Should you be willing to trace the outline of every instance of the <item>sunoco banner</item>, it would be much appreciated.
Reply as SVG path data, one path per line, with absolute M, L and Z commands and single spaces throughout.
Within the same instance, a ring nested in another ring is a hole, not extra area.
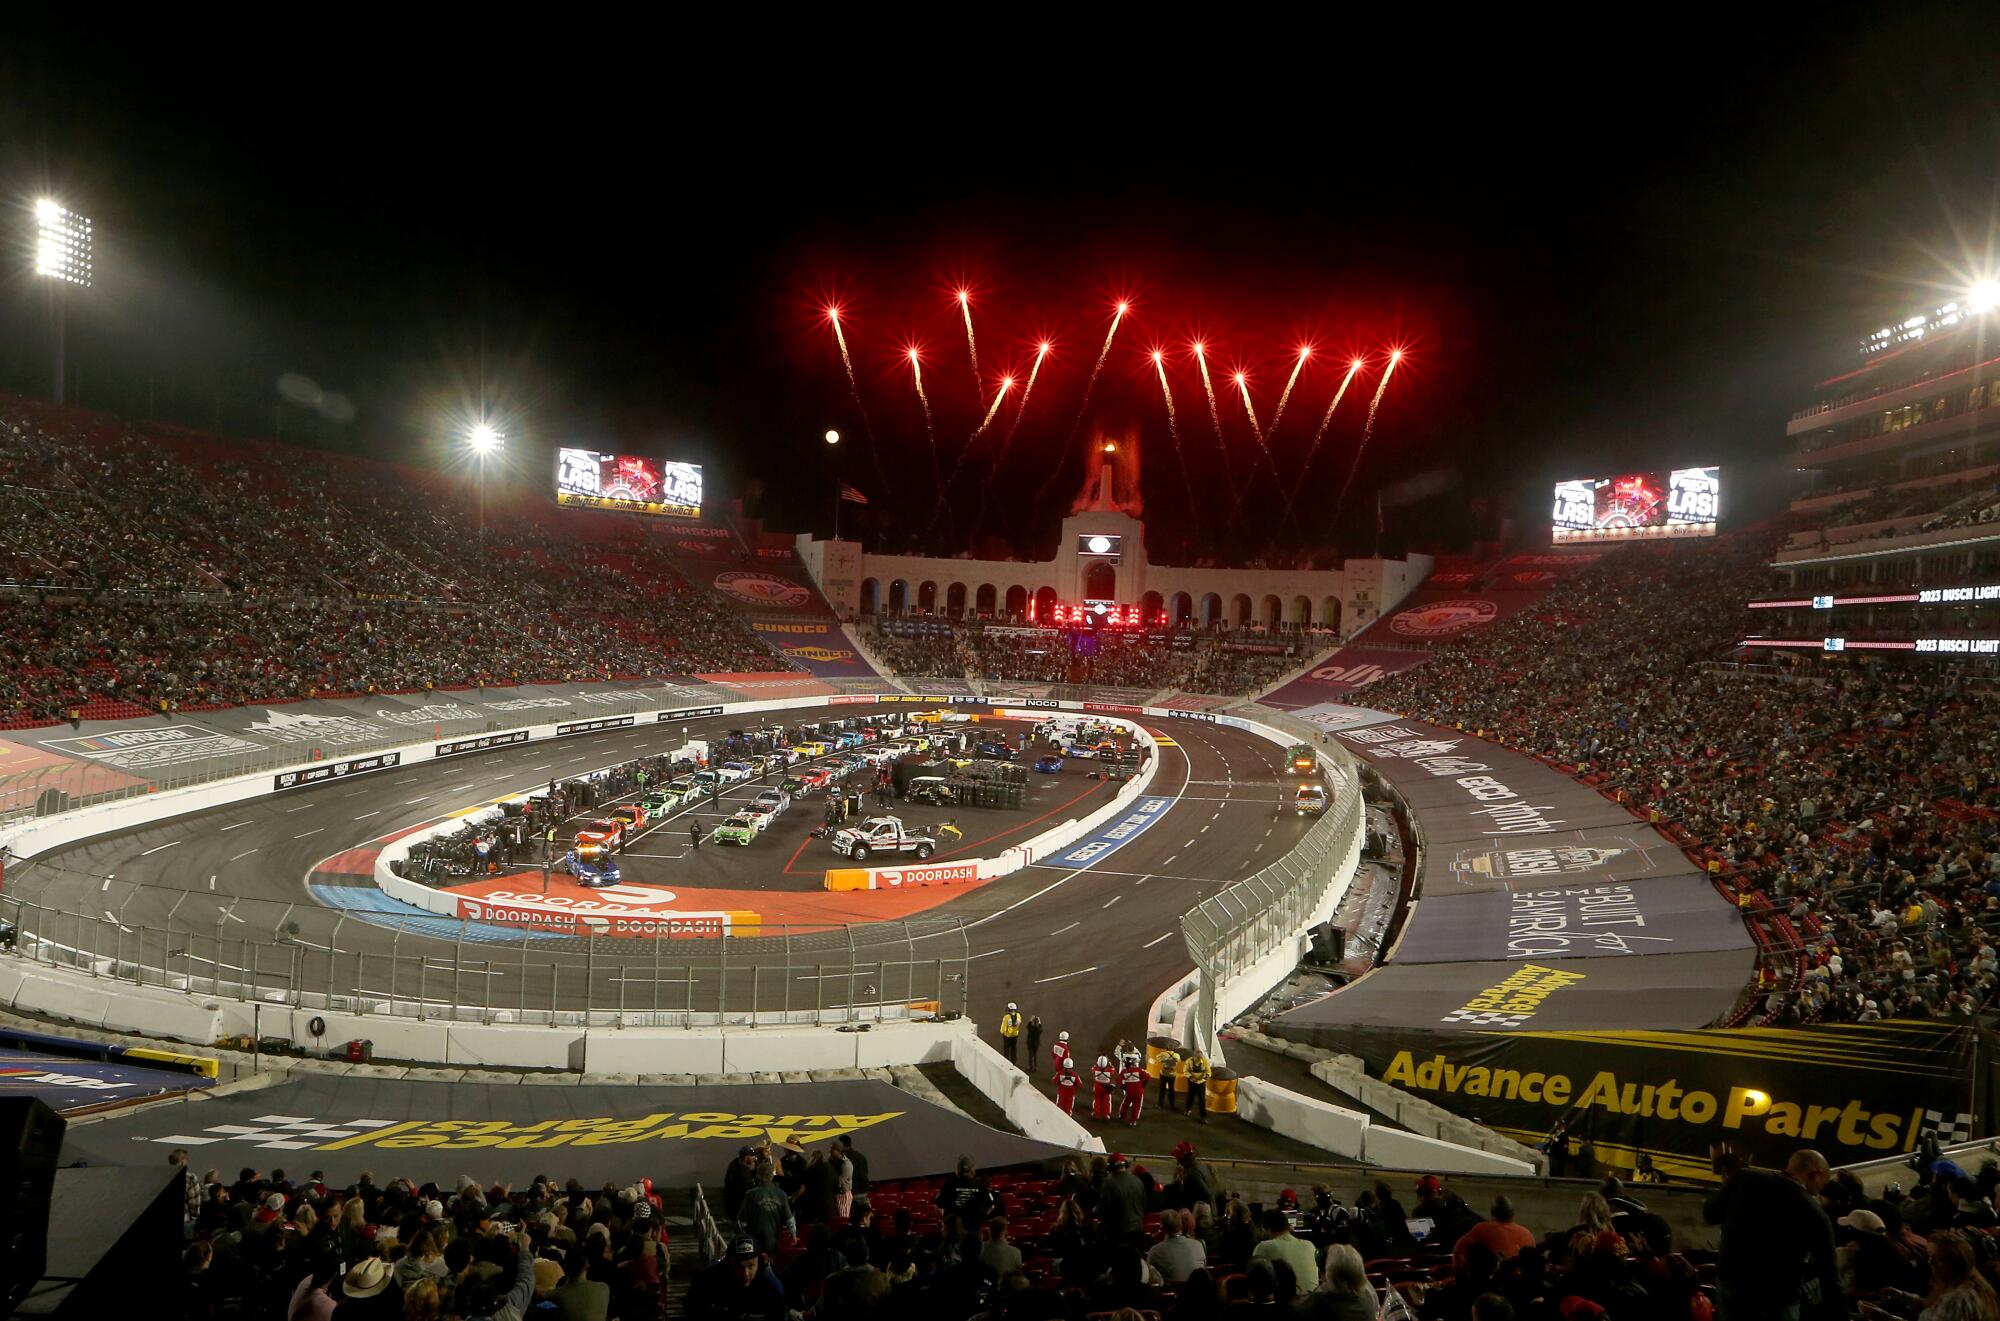
M 1642 1152 L 1668 1175 L 1710 1179 L 1709 1151 L 1719 1144 L 1774 1168 L 1801 1146 L 1817 1149 L 1836 1165 L 1911 1152 L 1927 1130 L 1949 1139 L 1976 1134 L 1972 1082 L 1976 1049 L 1973 1028 L 1918 1021 L 1696 1031 L 1465 1033 L 1416 1034 L 1361 1028 L 1348 1033 L 1343 1047 L 1362 1057 L 1372 1075 L 1533 1146 L 1565 1118 L 1572 1141 L 1600 1165 L 1631 1170 Z

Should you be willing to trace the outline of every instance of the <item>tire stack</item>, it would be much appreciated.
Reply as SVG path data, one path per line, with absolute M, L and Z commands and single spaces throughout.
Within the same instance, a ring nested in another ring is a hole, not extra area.
M 973 807 L 1001 810 L 1019 810 L 1024 805 L 1028 774 L 1026 768 L 1010 762 L 976 761 L 952 771 L 949 782 L 963 804 Z

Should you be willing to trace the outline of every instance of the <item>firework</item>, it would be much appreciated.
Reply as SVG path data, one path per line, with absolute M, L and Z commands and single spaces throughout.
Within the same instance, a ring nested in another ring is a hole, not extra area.
M 969 355 L 975 390 L 975 399 L 979 398 L 980 388 L 980 375 L 978 363 L 976 340 L 969 304 L 970 291 L 962 286 L 956 292 L 956 298 L 962 313 L 968 345 Z
M 1293 516 L 1294 493 L 1304 488 L 1306 478 L 1324 436 L 1347 388 L 1364 366 L 1364 359 L 1358 356 L 1353 359 L 1317 429 L 1303 461 L 1297 480 L 1286 489 L 1285 498 L 1286 506 L 1285 517 L 1290 520 Z
M 871 458 L 878 481 L 885 490 L 889 488 L 889 482 L 881 463 L 880 448 L 873 435 L 872 424 L 859 393 L 858 383 L 844 333 L 841 309 L 837 303 L 829 303 L 824 309 L 824 315 L 831 326 L 850 386 L 851 394 L 863 423 L 864 433 L 868 436 Z
M 1044 340 L 1038 343 L 1036 356 L 1032 365 L 1012 423 L 1006 433 L 989 469 L 988 480 L 980 484 L 980 502 L 974 525 L 975 536 L 983 523 L 994 478 L 1001 469 L 1014 436 L 1021 424 L 1042 363 L 1053 349 L 1052 341 Z M 954 482 L 958 471 L 956 465 L 952 473 Z M 965 453 L 961 450 L 960 460 L 961 464 Z
M 1291 394 L 1303 367 L 1313 351 L 1310 345 L 1302 345 L 1299 351 L 1294 366 L 1278 401 L 1268 433 L 1275 433 L 1281 421 Z
M 1057 461 L 1050 469 L 1036 495 L 1034 503 L 1039 506 L 1064 466 L 1064 460 L 1082 424 L 1092 393 L 1109 353 L 1119 325 L 1132 308 L 1129 301 L 1120 299 L 1114 306 L 1114 314 L 1105 339 L 1087 381 L 1071 432 Z
M 1011 376 L 1001 377 L 999 388 L 982 421 L 967 442 L 968 446 L 987 430 L 1014 381 Z
M 1284 484 L 1277 472 L 1266 442 L 1264 432 L 1259 423 L 1247 385 L 1247 374 L 1241 371 L 1233 373 L 1233 380 L 1238 389 L 1260 453 L 1281 490 Z M 1242 502 L 1254 482 L 1256 464 L 1253 458 L 1252 469 L 1242 489 L 1236 493 L 1232 510 L 1240 512 Z
M 921 403 L 926 427 L 927 440 L 929 445 L 934 484 L 942 496 L 943 486 L 941 481 L 937 449 L 931 411 L 922 377 L 920 351 L 914 345 L 905 351 L 912 369 L 915 392 Z
M 1403 350 L 1397 349 L 1390 353 L 1384 371 L 1370 405 L 1364 429 L 1345 483 L 1337 500 L 1333 512 L 1337 516 L 1357 473 L 1362 456 L 1370 437 L 1377 413 L 1388 383 L 1403 355 Z
M 1220 423 L 1219 408 L 1208 369 L 1203 341 L 1196 340 L 1191 345 L 1192 352 L 1197 360 L 1214 431 L 1222 456 L 1226 483 L 1234 500 L 1235 486 L 1228 448 Z
M 1183 478 L 1190 513 L 1198 531 L 1200 521 L 1199 506 L 1195 496 L 1178 429 L 1176 410 L 1168 379 L 1164 369 L 1164 353 L 1156 348 L 1151 352 L 1150 357 L 1158 375 L 1165 407 L 1170 436 Z

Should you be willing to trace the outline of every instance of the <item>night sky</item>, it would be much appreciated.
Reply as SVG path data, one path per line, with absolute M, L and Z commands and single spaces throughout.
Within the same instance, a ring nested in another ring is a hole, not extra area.
M 1671 32 L 1471 27 L 1443 17 L 1396 32 L 1273 12 L 1241 32 L 1131 10 L 1104 32 L 1046 10 L 969 11 L 964 29 L 822 26 L 706 30 L 677 24 L 503 44 L 507 34 L 263 30 L 198 39 L 181 27 L 24 32 L 0 56 L 0 169 L 15 222 L 48 189 L 97 220 L 99 286 L 70 314 L 74 385 L 86 405 L 429 463 L 449 456 L 454 425 L 484 408 L 503 424 L 523 483 L 546 485 L 555 444 L 582 443 L 710 464 L 710 502 L 741 496 L 777 526 L 826 529 L 835 472 L 821 432 L 843 431 L 840 476 L 869 494 L 872 542 L 959 551 L 979 532 L 1046 555 L 1098 432 L 1140 438 L 1156 556 L 1170 526 L 1230 555 L 1278 544 L 1370 550 L 1382 492 L 1390 548 L 1457 549 L 1511 517 L 1539 526 L 1555 477 L 1717 461 L 1735 473 L 1732 508 L 1751 511 L 1780 493 L 1783 424 L 1816 379 L 1846 366 L 1859 333 L 2000 268 L 1994 219 L 2000 200 L 2000 28 L 1984 5 L 1882 13 L 1818 9 L 1806 30 L 1676 9 Z M 29 277 L 0 279 L 0 389 L 49 392 L 45 312 Z M 937 519 L 930 447 L 902 347 L 920 344 L 940 466 L 949 472 L 1005 370 L 1018 379 Z M 1241 364 L 1267 426 L 1300 342 L 1317 344 L 1263 462 L 1228 372 Z M 1341 518 L 1333 518 L 1386 350 L 1406 346 Z M 1231 477 L 1256 479 L 1234 503 L 1188 343 L 1208 341 Z M 283 401 L 275 381 L 289 371 L 353 399 L 349 422 Z M 1041 335 L 1056 342 L 997 474 L 992 466 Z M 853 403 L 821 306 L 843 303 L 866 422 Z M 1352 353 L 1368 359 L 1300 482 L 1312 434 Z M 1133 300 L 1080 425 L 1082 392 L 1119 296 Z M 1183 443 L 1174 451 L 1148 349 L 1164 350 Z M 977 397 L 954 287 L 970 287 L 983 380 Z

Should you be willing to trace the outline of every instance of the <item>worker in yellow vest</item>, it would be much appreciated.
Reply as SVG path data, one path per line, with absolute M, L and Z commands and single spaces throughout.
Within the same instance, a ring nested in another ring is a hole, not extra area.
M 1159 1103 L 1165 1109 L 1170 1110 L 1174 1109 L 1173 1095 L 1174 1079 L 1181 1062 L 1179 1054 L 1169 1046 L 1158 1051 L 1155 1057 L 1159 1079 Z
M 1187 1113 L 1198 1117 L 1200 1123 L 1206 1124 L 1206 1086 L 1212 1073 L 1212 1066 L 1198 1047 L 1190 1050 L 1186 1068 L 1188 1098 Z
M 1019 1039 L 1023 1024 L 1023 1018 L 1014 1002 L 1009 1002 L 1000 1021 L 1000 1032 L 1004 1053 L 1009 1063 L 1016 1063 Z

